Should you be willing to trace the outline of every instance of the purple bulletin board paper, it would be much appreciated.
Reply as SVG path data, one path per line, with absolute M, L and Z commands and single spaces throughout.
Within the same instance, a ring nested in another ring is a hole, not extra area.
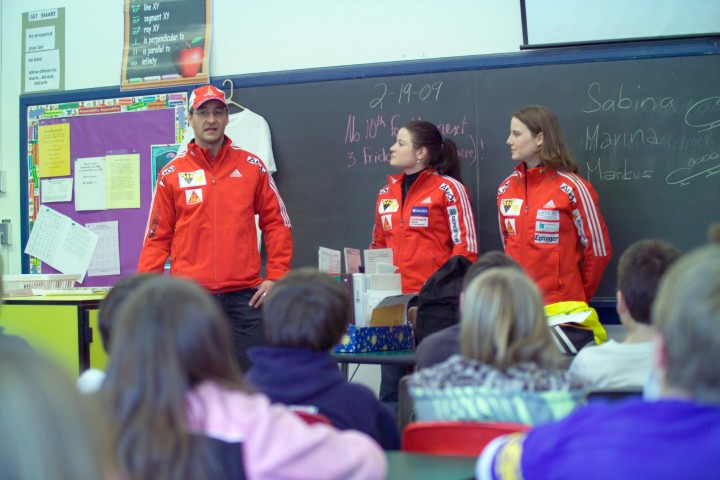
M 66 121 L 70 123 L 71 174 L 74 178 L 74 163 L 77 158 L 101 157 L 111 153 L 123 152 L 140 154 L 140 193 L 141 205 L 139 209 L 117 209 L 90 211 L 75 211 L 74 201 L 51 204 L 53 208 L 84 226 L 88 223 L 118 220 L 121 275 L 86 277 L 83 286 L 111 286 L 123 277 L 135 272 L 145 232 L 152 196 L 152 185 L 156 179 L 151 178 L 151 146 L 159 144 L 171 144 L 175 142 L 175 110 L 171 108 L 153 110 L 126 112 L 96 115 L 83 115 L 69 118 L 40 120 L 40 125 L 49 125 Z M 42 266 L 42 273 L 59 273 L 44 262 Z

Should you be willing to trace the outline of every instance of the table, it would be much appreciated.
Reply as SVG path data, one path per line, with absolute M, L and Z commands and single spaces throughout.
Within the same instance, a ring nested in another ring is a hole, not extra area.
M 332 353 L 331 355 L 335 361 L 339 363 L 342 373 L 348 378 L 348 364 L 378 364 L 397 365 L 411 367 L 415 365 L 416 359 L 414 348 L 404 350 L 392 350 L 368 352 L 350 353 Z
M 68 371 L 71 375 L 76 376 L 88 367 L 103 368 L 107 360 L 97 327 L 97 319 L 99 304 L 106 293 L 87 295 L 64 295 L 17 297 L 4 298 L 4 303 L 0 312 L 0 326 L 4 327 L 5 333 L 22 337 L 36 350 L 47 355 Z
M 388 471 L 387 480 L 463 480 L 474 479 L 476 457 L 451 456 L 413 453 L 398 451 L 385 451 L 388 464 Z

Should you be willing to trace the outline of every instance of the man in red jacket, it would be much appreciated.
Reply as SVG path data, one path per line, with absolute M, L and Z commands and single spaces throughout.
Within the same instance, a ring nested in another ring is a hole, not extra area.
M 249 347 L 264 343 L 260 306 L 276 281 L 289 271 L 292 254 L 291 224 L 285 207 L 272 178 L 261 160 L 252 154 L 243 150 L 224 134 L 229 118 L 224 93 L 211 84 L 194 90 L 190 98 L 189 122 L 195 133 L 195 139 L 173 159 L 159 175 L 138 266 L 138 272 L 162 272 L 168 256 L 172 259 L 170 273 L 195 280 L 217 297 L 231 321 L 236 357 L 241 368 L 245 370 L 251 365 L 245 352 Z M 255 223 L 257 213 L 267 254 L 266 279 L 260 277 L 261 265 Z

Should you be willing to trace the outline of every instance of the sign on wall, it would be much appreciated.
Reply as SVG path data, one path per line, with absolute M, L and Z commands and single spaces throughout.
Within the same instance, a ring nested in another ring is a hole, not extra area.
M 22 21 L 22 70 L 22 93 L 31 93 L 58 90 L 64 90 L 65 17 L 63 8 L 58 8 L 24 13 Z
M 186 84 L 205 83 L 209 81 L 208 64 L 210 32 L 211 0 L 125 0 L 125 35 L 121 86 L 123 90 Z

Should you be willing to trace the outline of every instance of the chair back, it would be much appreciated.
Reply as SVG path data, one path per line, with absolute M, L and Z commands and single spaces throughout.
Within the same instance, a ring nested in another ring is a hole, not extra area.
M 637 398 L 639 399 L 643 397 L 643 389 L 639 387 L 634 388 L 630 387 L 628 388 L 618 388 L 592 389 L 587 392 L 585 399 L 587 403 L 600 402 L 614 402 L 624 400 L 630 398 Z
M 428 421 L 408 424 L 403 430 L 401 446 L 401 450 L 408 452 L 463 456 L 478 456 L 487 444 L 499 436 L 512 433 L 526 431 L 530 429 L 528 425 L 500 422 L 452 421 Z
M 400 378 L 398 388 L 398 421 L 401 432 L 405 427 L 405 426 L 415 421 L 416 419 L 414 403 L 408 389 L 408 383 L 411 373 Z
M 294 413 L 302 419 L 308 424 L 314 424 L 319 423 L 326 424 L 332 426 L 332 422 L 330 421 L 328 417 L 320 413 L 314 413 L 303 410 L 292 409 L 293 413 Z

